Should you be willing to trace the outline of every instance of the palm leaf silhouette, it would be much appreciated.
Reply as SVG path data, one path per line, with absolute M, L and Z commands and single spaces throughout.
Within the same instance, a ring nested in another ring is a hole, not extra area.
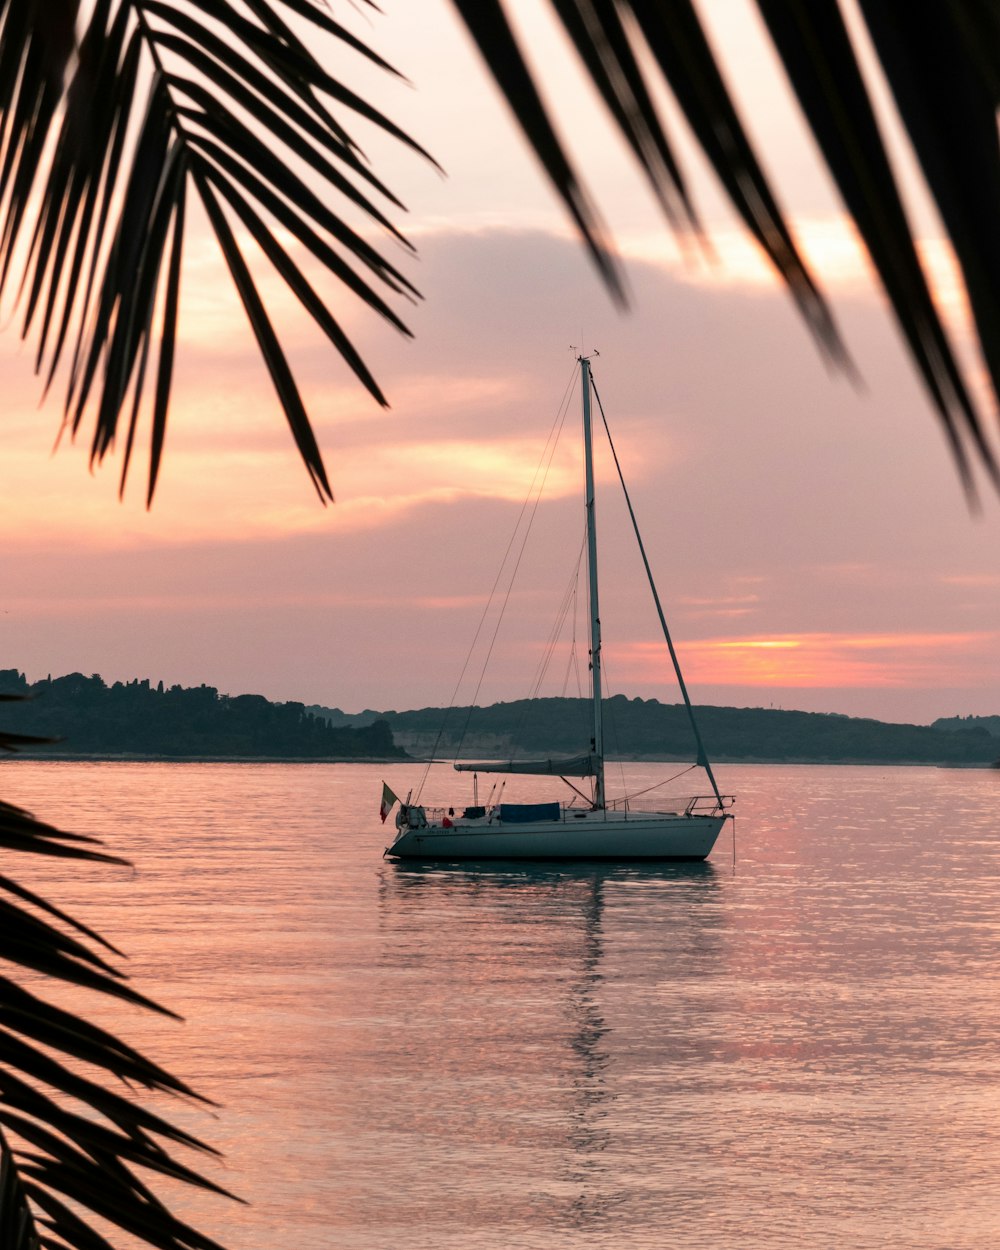
M 409 332 L 389 301 L 418 296 L 412 284 L 345 217 L 337 205 L 346 205 L 408 248 L 386 213 L 402 206 L 372 171 L 337 113 L 362 119 L 422 153 L 405 133 L 321 66 L 278 9 L 338 40 L 340 46 L 394 74 L 390 67 L 313 0 L 246 0 L 242 5 L 220 0 L 96 0 L 92 7 L 63 0 L 0 0 L 0 291 L 19 262 L 24 334 L 37 335 L 36 365 L 50 385 L 61 363 L 69 371 L 64 423 L 75 435 L 89 413 L 93 415 L 92 460 L 103 458 L 124 428 L 123 487 L 134 447 L 148 379 L 153 377 L 148 500 L 153 494 L 161 461 L 173 369 L 187 198 L 193 190 L 211 222 L 304 463 L 321 498 L 331 498 L 330 484 L 285 352 L 232 225 L 239 220 L 375 401 L 386 402 L 372 374 L 278 236 L 277 225 L 365 304 L 404 334 Z
M 321 498 L 331 497 L 329 481 L 281 340 L 233 228 L 239 222 L 377 403 L 386 403 L 378 384 L 281 239 L 286 230 L 309 256 L 394 327 L 407 334 L 393 303 L 418 296 L 410 281 L 330 204 L 348 206 L 406 248 L 389 215 L 402 206 L 368 165 L 341 118 L 362 119 L 426 156 L 410 137 L 323 67 L 281 13 L 324 32 L 350 53 L 396 73 L 318 0 L 95 0 L 75 38 L 83 10 L 74 0 L 0 0 L 0 290 L 20 258 L 25 333 L 37 333 L 37 363 L 48 383 L 69 355 L 65 423 L 74 433 L 93 412 L 92 458 L 104 457 L 124 424 L 123 485 L 133 452 L 148 375 L 153 375 L 148 498 L 152 497 L 162 456 L 173 367 L 187 193 L 193 189 L 214 229 L 304 463 Z M 742 220 L 780 274 L 825 354 L 844 369 L 851 367 L 827 303 L 804 262 L 734 106 L 692 0 L 550 0 L 569 38 L 670 220 L 681 230 L 699 230 L 697 216 L 673 145 L 656 113 L 639 46 L 649 52 Z M 967 376 L 957 362 L 921 264 L 852 42 L 837 0 L 755 0 L 832 176 L 868 250 L 967 483 L 975 460 L 1000 484 L 1000 473 Z M 1000 250 L 993 227 L 1000 201 L 995 109 L 1000 98 L 1000 18 L 983 0 L 924 0 L 904 8 L 878 0 L 858 2 L 958 259 L 993 389 L 1000 389 Z M 558 138 L 499 0 L 453 0 L 614 294 L 623 295 L 618 269 L 597 212 Z M 29 238 L 25 238 L 32 195 L 41 200 Z
M 786 284 L 824 352 L 840 365 L 848 363 L 830 311 L 801 257 L 740 120 L 692 0 L 551 0 L 552 5 L 620 132 L 674 223 L 697 230 L 695 211 L 668 136 L 650 102 L 651 92 L 636 52 L 644 44 L 736 210 Z M 997 107 L 1000 102 L 1000 17 L 995 6 L 978 0 L 923 0 L 902 6 L 882 0 L 858 0 L 867 27 L 960 265 L 994 394 L 1000 393 L 1000 156 L 997 140 Z M 755 0 L 814 137 L 874 264 L 908 347 L 941 421 L 968 489 L 976 460 L 1000 486 L 1000 472 L 969 382 L 954 355 L 921 264 L 852 40 L 837 0 Z M 507 19 L 503 0 L 453 1 L 544 167 L 611 283 L 617 283 L 600 222 L 556 135 Z
M 88 1222 L 88 1212 L 164 1250 L 213 1249 L 216 1244 L 170 1213 L 133 1170 L 135 1166 L 222 1194 L 226 1192 L 169 1154 L 172 1145 L 210 1152 L 203 1143 L 105 1085 L 109 1076 L 142 1088 L 195 1098 L 194 1091 L 111 1034 L 47 1002 L 18 983 L 16 974 L 0 976 L 0 1227 L 4 1246 L 73 1246 L 81 1250 L 108 1244 Z M 131 988 L 107 957 L 116 952 L 100 936 L 6 876 L 0 876 L 0 956 L 7 964 L 159 1011 L 163 1010 Z M 0 804 L 0 846 L 4 851 L 123 863 L 97 849 L 93 839 L 66 834 L 7 804 Z
M 0 956 L 7 971 L 0 976 L 0 1245 L 21 1250 L 44 1247 L 92 1250 L 110 1245 L 88 1220 L 94 1216 L 164 1250 L 218 1250 L 217 1244 L 171 1214 L 133 1170 L 137 1167 L 221 1194 L 227 1192 L 174 1157 L 170 1149 L 179 1146 L 209 1154 L 212 1149 L 132 1099 L 108 1089 L 107 1077 L 148 1090 L 196 1099 L 189 1087 L 112 1034 L 47 1001 L 21 983 L 20 971 L 108 995 L 161 1013 L 165 1010 L 134 990 L 110 960 L 118 952 L 98 934 L 6 875 L 0 875 Z M 95 839 L 60 831 L 15 806 L 0 802 L 0 849 L 5 853 L 116 863 L 126 862 L 104 852 Z M 0 732 L 0 749 L 9 750 L 40 739 Z

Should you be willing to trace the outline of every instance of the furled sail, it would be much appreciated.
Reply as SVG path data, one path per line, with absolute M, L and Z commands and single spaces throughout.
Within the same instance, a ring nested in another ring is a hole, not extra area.
M 595 756 L 589 753 L 581 756 L 532 760 L 521 760 L 474 762 L 461 761 L 454 764 L 455 770 L 491 773 L 502 773 L 583 777 L 596 775 L 598 764 Z

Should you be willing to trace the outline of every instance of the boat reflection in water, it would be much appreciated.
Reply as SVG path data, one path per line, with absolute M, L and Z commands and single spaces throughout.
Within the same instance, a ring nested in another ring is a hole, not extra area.
M 716 946 L 718 874 L 710 864 L 575 869 L 522 866 L 449 867 L 395 863 L 382 870 L 380 920 L 384 928 L 383 962 L 403 993 L 409 989 L 421 997 L 412 1019 L 418 1030 L 390 1039 L 389 1071 L 406 1085 L 406 1099 L 417 1111 L 401 1153 L 413 1162 L 403 1178 L 407 1189 L 459 1166 L 464 1185 L 448 1201 L 476 1204 L 464 1216 L 482 1226 L 484 1191 L 496 1195 L 498 1220 L 579 1231 L 612 1231 L 624 1205 L 634 1206 L 636 1126 L 629 1112 L 631 1082 L 639 1076 L 616 1036 L 616 1018 L 628 1037 L 635 988 L 640 1002 L 664 969 L 646 958 L 633 968 L 629 956 L 634 941 L 650 942 L 649 917 L 669 913 L 688 936 L 693 925 L 707 952 Z

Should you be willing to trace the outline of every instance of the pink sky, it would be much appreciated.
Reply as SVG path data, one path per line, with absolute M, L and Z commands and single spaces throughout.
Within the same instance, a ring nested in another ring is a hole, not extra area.
M 60 412 L 53 402 L 40 409 L 30 358 L 11 325 L 5 338 L 5 485 L 0 514 L 6 533 L 0 576 L 0 664 L 38 677 L 77 669 L 113 680 L 141 676 L 360 710 L 447 702 L 573 364 L 569 344 L 600 348 L 595 370 L 695 701 L 823 710 L 922 722 L 940 715 L 1000 712 L 1000 573 L 996 500 L 971 517 L 930 409 L 747 16 L 746 4 L 723 0 L 706 7 L 719 39 L 741 49 L 740 87 L 802 240 L 822 272 L 865 387 L 830 377 L 786 298 L 736 229 L 704 174 L 695 181 L 721 264 L 685 263 L 571 69 L 560 80 L 558 107 L 627 260 L 634 307 L 625 317 L 612 307 L 444 4 L 395 2 L 366 33 L 415 82 L 415 89 L 378 83 L 381 100 L 446 166 L 448 180 L 382 141 L 370 144 L 380 170 L 411 208 L 404 225 L 421 252 L 409 271 L 427 299 L 407 315 L 417 339 L 407 344 L 334 291 L 332 296 L 393 404 L 379 412 L 285 297 L 277 306 L 338 496 L 335 507 L 320 508 L 296 456 L 213 244 L 193 236 L 186 258 L 182 341 L 165 468 L 152 513 L 146 513 L 140 473 L 119 505 L 116 461 L 88 475 L 85 445 L 49 455 Z M 525 696 L 575 558 L 581 524 L 575 411 L 559 453 L 511 620 L 480 696 L 487 700 Z M 599 521 L 605 554 L 602 605 L 612 692 L 675 700 L 619 502 L 606 492 Z M 931 214 L 919 215 L 926 251 L 950 308 L 962 311 Z M 559 54 L 532 3 L 519 5 L 546 64 Z M 358 86 L 375 91 L 377 79 L 350 65 Z

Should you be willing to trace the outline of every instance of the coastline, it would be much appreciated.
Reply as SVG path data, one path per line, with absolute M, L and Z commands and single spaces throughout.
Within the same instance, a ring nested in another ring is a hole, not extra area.
M 15 753 L 0 755 L 0 765 L 21 762 L 76 763 L 282 764 L 303 765 L 359 764 L 364 765 L 425 765 L 429 763 L 452 764 L 452 759 L 430 760 L 426 757 L 342 756 L 320 757 L 208 755 L 178 755 L 131 753 L 31 752 L 20 750 Z M 717 765 L 779 766 L 914 767 L 998 771 L 999 763 L 936 760 L 839 758 L 818 758 L 730 757 L 725 755 L 714 758 Z M 680 764 L 688 763 L 670 756 L 644 755 L 640 756 L 607 756 L 606 763 Z
M 89 753 L 68 752 L 50 753 L 20 751 L 0 757 L 0 765 L 22 762 L 43 763 L 85 762 L 90 763 L 121 762 L 136 763 L 196 763 L 200 764 L 219 763 L 246 764 L 385 764 L 418 763 L 422 761 L 407 758 L 391 757 L 359 757 L 355 756 L 325 757 L 202 755 L 175 755 L 132 753 Z

